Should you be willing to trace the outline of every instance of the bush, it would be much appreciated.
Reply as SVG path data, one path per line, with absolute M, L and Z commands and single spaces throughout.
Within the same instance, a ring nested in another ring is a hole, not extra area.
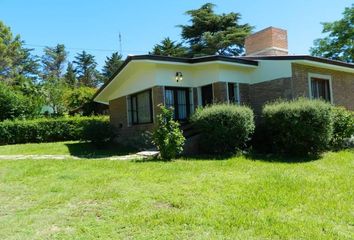
M 64 141 L 73 140 L 92 141 L 96 143 L 108 140 L 112 131 L 107 117 L 68 117 L 66 118 L 45 118 L 30 120 L 16 120 L 12 121 L 8 120 L 0 122 L 0 144 L 7 144 L 30 143 Z
M 340 107 L 333 107 L 333 132 L 331 141 L 331 145 L 332 149 L 337 150 L 344 148 L 345 148 L 347 144 L 346 144 L 349 140 L 354 134 L 354 113 L 345 109 L 346 108 Z
M 290 101 L 280 101 L 268 104 L 265 105 L 263 109 L 264 126 L 266 127 L 266 132 L 272 144 L 272 150 L 277 153 L 299 155 L 318 154 L 327 149 L 331 139 L 333 128 L 331 113 L 332 106 L 325 102 L 318 100 L 311 100 L 303 98 Z
M 240 149 L 245 148 L 247 142 L 254 131 L 255 128 L 253 111 L 248 107 L 229 104 L 218 104 L 198 109 L 191 119 L 195 126 L 201 132 L 200 145 L 201 150 L 207 153 L 215 153 L 217 154 L 232 153 Z
M 167 160 L 174 158 L 183 151 L 183 147 L 185 139 L 179 127 L 179 123 L 173 120 L 173 110 L 160 105 L 161 113 L 157 117 L 157 121 L 158 125 L 156 129 L 154 130 L 153 135 L 153 144 L 157 147 L 160 152 L 161 158 Z

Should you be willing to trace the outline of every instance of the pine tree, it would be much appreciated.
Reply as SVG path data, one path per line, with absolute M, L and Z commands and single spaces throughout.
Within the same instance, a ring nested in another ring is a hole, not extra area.
M 206 55 L 212 55 L 216 54 L 221 55 L 237 56 L 243 54 L 245 37 L 249 35 L 253 27 L 248 24 L 238 24 L 242 14 L 233 12 L 226 14 L 216 14 L 214 11 L 215 4 L 207 3 L 200 7 L 199 9 L 186 11 L 186 14 L 190 16 L 191 25 L 180 25 L 182 32 L 182 38 L 189 44 L 191 56 Z
M 173 41 L 168 37 L 164 39 L 163 39 L 160 44 L 156 44 L 153 49 L 153 51 L 149 54 L 158 55 L 169 56 L 182 57 L 187 55 L 187 49 L 184 47 L 183 47 L 182 43 L 177 43 L 174 41 Z
M 76 64 L 76 66 L 75 70 L 78 75 L 79 84 L 90 87 L 95 87 L 99 85 L 102 80 L 102 76 L 100 76 L 99 72 L 96 70 L 97 64 L 93 55 L 89 54 L 85 51 L 81 51 L 83 52 L 76 54 L 74 64 Z
M 65 50 L 65 46 L 62 44 L 58 44 L 54 47 L 45 47 L 44 50 L 44 55 L 42 56 L 43 72 L 43 79 L 50 79 L 54 78 L 59 79 L 63 76 L 63 70 L 65 63 L 66 62 L 68 53 Z
M 113 76 L 113 75 L 119 68 L 122 64 L 123 63 L 122 59 L 122 55 L 117 52 L 114 52 L 111 56 L 106 58 L 105 64 L 102 70 L 102 74 L 104 78 L 105 82 L 106 81 L 111 77 Z
M 64 79 L 67 85 L 71 86 L 72 87 L 76 86 L 77 85 L 77 81 L 76 74 L 73 64 L 70 62 L 68 62 L 68 63 L 65 75 L 64 74 Z

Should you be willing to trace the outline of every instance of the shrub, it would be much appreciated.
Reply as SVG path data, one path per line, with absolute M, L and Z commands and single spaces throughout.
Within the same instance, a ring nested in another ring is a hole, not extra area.
M 273 148 L 272 150 L 278 153 L 298 155 L 318 154 L 327 149 L 330 142 L 333 128 L 331 113 L 332 106 L 324 101 L 301 98 L 300 99 L 289 101 L 279 101 L 272 103 L 266 104 L 263 109 L 263 113 L 264 123 Z
M 0 144 L 34 143 L 39 142 L 49 142 L 73 140 L 92 141 L 95 143 L 108 140 L 108 137 L 112 132 L 110 127 L 108 117 L 69 117 L 63 118 L 45 118 L 30 120 L 12 120 L 14 121 L 7 120 L 0 123 Z
M 207 153 L 215 153 L 217 154 L 232 153 L 240 149 L 245 148 L 247 142 L 254 131 L 255 128 L 253 111 L 248 107 L 229 104 L 216 104 L 218 105 L 213 105 L 203 108 L 198 109 L 191 119 L 197 129 L 201 132 L 200 145 L 201 150 Z
M 153 135 L 153 144 L 157 147 L 160 152 L 161 158 L 167 160 L 174 158 L 183 151 L 183 147 L 185 139 L 179 127 L 179 123 L 173 120 L 173 112 L 172 108 L 169 109 L 161 105 L 160 104 L 161 113 L 157 117 L 157 121 L 158 125 L 156 129 L 154 130 Z
M 333 116 L 332 114 L 333 120 L 333 132 L 331 142 L 331 147 L 336 150 L 338 150 L 346 147 L 346 143 L 354 134 L 354 113 L 345 109 L 346 108 L 340 107 L 333 107 Z

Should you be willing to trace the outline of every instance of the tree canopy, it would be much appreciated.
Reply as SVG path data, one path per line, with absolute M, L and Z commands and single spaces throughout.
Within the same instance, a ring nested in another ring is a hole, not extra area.
M 122 64 L 123 63 L 122 56 L 122 55 L 117 52 L 114 52 L 110 57 L 106 57 L 105 64 L 102 70 L 102 74 L 104 78 L 104 81 L 107 81 L 119 68 Z
M 323 33 L 328 35 L 323 38 L 319 38 L 314 41 L 314 47 L 311 48 L 310 51 L 312 55 L 322 57 L 349 62 L 351 63 L 354 62 L 354 4 L 351 5 L 353 6 L 345 8 L 343 14 L 343 18 L 337 21 L 332 22 L 328 22 L 322 23 L 323 27 Z
M 44 54 L 42 58 L 43 70 L 43 78 L 46 79 L 55 78 L 60 79 L 63 75 L 63 70 L 65 63 L 67 60 L 68 53 L 65 49 L 65 48 L 64 44 L 58 44 L 54 47 L 45 47 L 44 50 Z
M 83 52 L 76 54 L 74 64 L 76 64 L 76 66 L 75 70 L 78 75 L 79 84 L 86 86 L 93 87 L 98 85 L 102 80 L 102 78 L 99 73 L 96 69 L 97 65 L 97 63 L 94 56 L 90 54 L 85 51 L 81 51 Z
M 182 43 L 176 43 L 176 41 L 173 41 L 168 37 L 161 41 L 161 43 L 155 45 L 151 53 L 149 54 L 158 55 L 169 56 L 182 57 L 186 56 L 188 52 L 188 48 L 184 47 Z

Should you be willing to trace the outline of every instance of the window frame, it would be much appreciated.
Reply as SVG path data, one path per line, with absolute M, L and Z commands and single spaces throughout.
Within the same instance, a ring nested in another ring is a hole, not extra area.
M 189 118 L 191 114 L 191 110 L 192 106 L 191 105 L 191 101 L 190 96 L 191 98 L 190 89 L 191 88 L 183 87 L 171 87 L 165 86 L 164 93 L 164 103 L 166 107 L 166 90 L 169 90 L 173 92 L 174 104 L 173 103 L 174 110 L 175 120 L 182 121 L 187 121 Z M 181 90 L 185 92 L 186 100 L 186 118 L 182 119 L 180 119 L 178 118 L 179 112 L 178 105 L 178 95 L 177 91 L 180 90 Z M 177 104 L 177 108 L 176 106 Z
M 130 106 L 128 106 L 128 125 L 132 126 L 136 125 L 149 124 L 153 123 L 153 105 L 152 100 L 153 102 L 152 95 L 152 89 L 148 89 L 130 95 L 128 96 L 130 99 Z M 150 117 L 149 121 L 145 122 L 140 122 L 139 119 L 139 115 L 138 106 L 139 104 L 138 99 L 138 95 L 148 92 L 149 94 L 149 99 Z M 136 121 L 134 121 L 134 114 L 135 110 L 136 111 L 136 116 L 137 114 Z M 134 111 L 133 104 L 133 98 L 135 98 L 135 109 Z M 130 118 L 130 122 L 129 124 L 129 120 Z M 129 103 L 126 104 L 129 105 Z M 130 112 L 129 110 L 130 108 Z M 129 115 L 130 113 L 130 117 Z
M 231 103 L 240 105 L 241 101 L 240 100 L 240 87 L 238 82 L 227 82 L 227 99 L 228 103 Z M 237 98 L 236 98 L 232 101 L 231 102 L 230 95 L 230 85 L 232 85 L 233 89 L 232 91 L 234 92 L 234 98 L 236 94 L 237 94 Z M 237 88 L 237 92 L 235 95 L 235 93 L 234 88 L 235 90 L 235 85 Z
M 331 75 L 327 75 L 314 73 L 308 73 L 308 86 L 309 92 L 308 92 L 310 100 L 311 99 L 316 99 L 318 98 L 314 98 L 312 94 L 312 79 L 320 79 L 324 80 L 329 81 L 329 93 L 330 101 L 329 101 L 332 105 L 334 102 L 333 96 L 332 83 L 332 77 Z

